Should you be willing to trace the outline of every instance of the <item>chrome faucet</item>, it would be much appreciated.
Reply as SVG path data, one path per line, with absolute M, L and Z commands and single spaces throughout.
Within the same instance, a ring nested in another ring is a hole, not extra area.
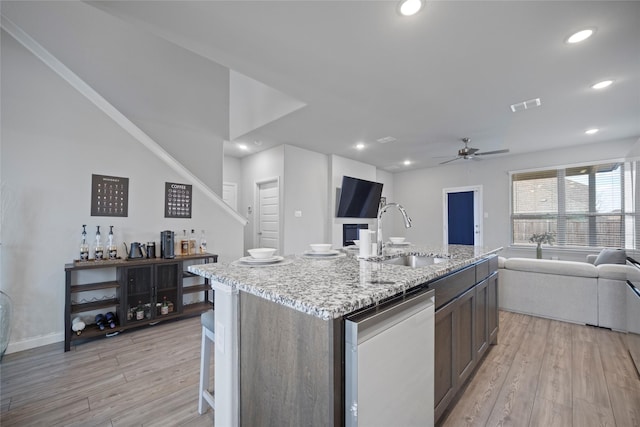
M 403 217 L 405 224 L 405 228 L 411 228 L 411 219 L 408 215 L 404 207 L 397 203 L 392 202 L 384 205 L 379 209 L 377 217 L 377 255 L 382 257 L 383 251 L 382 224 L 382 214 L 387 211 L 388 208 L 393 207 L 397 207 L 400 211 Z

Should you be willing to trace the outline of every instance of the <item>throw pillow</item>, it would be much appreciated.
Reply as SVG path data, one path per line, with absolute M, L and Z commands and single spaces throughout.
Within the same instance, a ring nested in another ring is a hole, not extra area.
M 599 254 L 596 259 L 594 263 L 595 266 L 602 264 L 626 264 L 626 252 L 624 249 L 604 248 Z

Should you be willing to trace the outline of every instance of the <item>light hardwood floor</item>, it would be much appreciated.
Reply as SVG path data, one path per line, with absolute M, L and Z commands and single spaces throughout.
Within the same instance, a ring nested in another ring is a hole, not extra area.
M 200 317 L 172 322 L 166 322 L 136 330 L 129 330 L 115 337 L 86 341 L 72 347 L 66 354 L 61 343 L 5 356 L 0 364 L 1 426 L 141 426 L 212 426 L 214 417 L 211 409 L 201 416 L 197 412 L 201 333 Z
M 213 426 L 213 410 L 201 416 L 197 415 L 197 392 L 201 336 L 199 317 L 123 333 L 116 337 L 85 342 L 64 353 L 62 343 L 5 356 L 0 366 L 1 426 L 136 426 L 140 425 L 177 426 Z M 500 312 L 499 343 L 491 349 L 453 408 L 440 423 L 444 426 L 492 426 L 497 425 L 561 427 L 610 426 L 629 427 L 640 426 L 640 380 L 621 341 L 622 334 L 602 329 L 565 323 L 505 312 Z
M 441 419 L 441 426 L 545 426 L 578 427 L 601 426 L 640 427 L 640 380 L 622 340 L 623 334 L 604 329 L 566 323 L 500 311 L 500 331 L 497 345 L 493 346 L 451 411 Z

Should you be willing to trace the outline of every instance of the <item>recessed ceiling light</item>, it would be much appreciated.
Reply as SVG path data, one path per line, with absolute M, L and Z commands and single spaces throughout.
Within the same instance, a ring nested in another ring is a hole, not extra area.
M 410 160 L 406 160 L 402 163 L 406 166 L 407 166 L 411 164 L 411 161 Z
M 365 148 L 365 144 L 363 143 L 359 143 L 356 145 L 356 149 L 361 150 Z
M 398 10 L 401 15 L 406 16 L 411 16 L 415 14 L 420 11 L 423 5 L 423 0 L 401 0 L 398 6 Z
M 597 128 L 591 128 L 593 129 L 589 129 L 585 131 L 585 134 L 590 135 L 592 135 L 598 132 L 600 130 Z
M 248 150 L 248 146 L 244 144 L 238 144 L 238 148 L 240 148 L 242 150 Z
M 590 37 L 594 34 L 594 30 L 592 29 L 587 29 L 576 32 L 569 37 L 567 38 L 566 42 L 570 44 L 578 43 L 585 40 Z
M 599 82 L 591 86 L 591 88 L 596 89 L 601 89 L 605 88 L 609 86 L 613 83 L 613 80 L 606 80 Z

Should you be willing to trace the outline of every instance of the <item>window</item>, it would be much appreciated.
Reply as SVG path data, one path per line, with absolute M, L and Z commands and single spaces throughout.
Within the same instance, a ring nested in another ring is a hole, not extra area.
M 578 247 L 618 247 L 634 249 L 640 245 L 636 240 L 637 209 L 635 199 L 637 162 L 615 162 L 603 164 L 576 166 L 561 169 L 516 173 L 511 173 L 512 195 L 512 243 L 517 244 L 529 244 L 530 237 L 535 233 L 553 232 L 557 246 Z

